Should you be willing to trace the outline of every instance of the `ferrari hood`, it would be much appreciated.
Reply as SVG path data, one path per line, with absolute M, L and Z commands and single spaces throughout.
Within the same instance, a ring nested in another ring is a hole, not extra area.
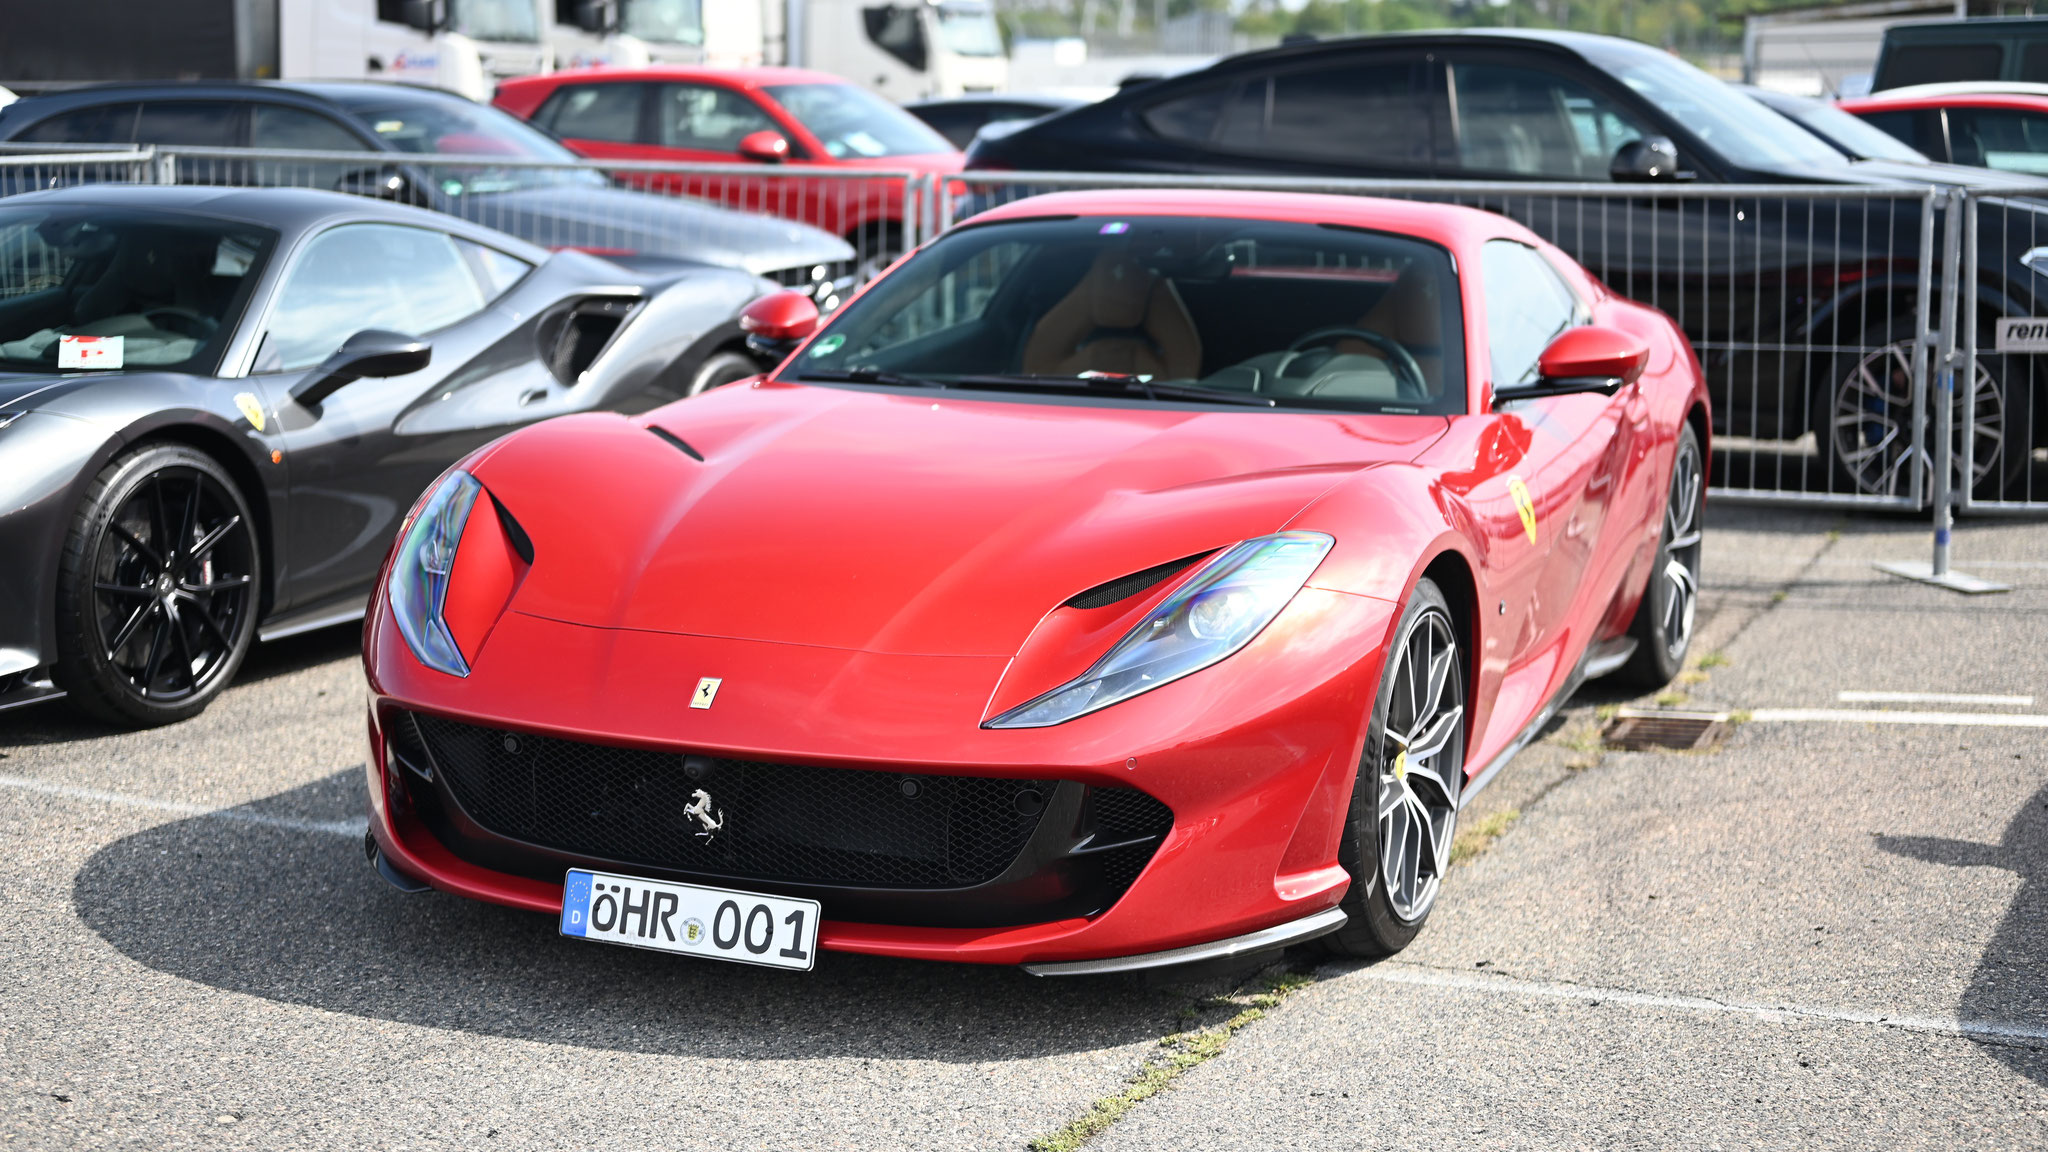
M 634 420 L 599 414 L 548 422 L 507 439 L 475 471 L 532 539 L 536 559 L 509 609 L 582 625 L 756 640 L 893 654 L 1010 655 L 1048 611 L 1082 591 L 1137 571 L 1279 529 L 1317 496 L 1362 469 L 1413 457 L 1445 431 L 1445 418 L 1104 406 L 764 383 L 716 391 Z

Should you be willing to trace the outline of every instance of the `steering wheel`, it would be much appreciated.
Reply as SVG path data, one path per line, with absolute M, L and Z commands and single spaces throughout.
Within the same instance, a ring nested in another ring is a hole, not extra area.
M 1365 343 L 1390 365 L 1397 379 L 1397 387 L 1411 399 L 1422 401 L 1428 399 L 1429 389 L 1419 363 L 1401 343 L 1379 332 L 1348 326 L 1332 326 L 1311 331 L 1294 340 L 1286 350 L 1291 353 L 1299 352 L 1316 345 L 1347 337 L 1357 339 Z
M 174 306 L 161 306 L 144 310 L 140 315 L 155 327 L 202 341 L 212 336 L 219 326 L 218 321 L 192 309 Z M 169 318 L 173 323 L 160 322 L 159 317 Z

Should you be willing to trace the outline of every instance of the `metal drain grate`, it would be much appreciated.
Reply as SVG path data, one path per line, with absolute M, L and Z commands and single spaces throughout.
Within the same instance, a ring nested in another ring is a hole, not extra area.
M 1671 749 L 1692 750 L 1708 747 L 1718 742 L 1726 733 L 1729 713 L 1715 713 L 1622 709 L 1604 730 L 1603 739 L 1610 746 L 1628 750 Z

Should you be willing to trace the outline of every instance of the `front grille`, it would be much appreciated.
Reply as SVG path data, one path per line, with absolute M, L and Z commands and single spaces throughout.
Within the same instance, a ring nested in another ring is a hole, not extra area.
M 1103 880 L 1119 895 L 1135 881 L 1172 825 L 1172 812 L 1161 802 L 1137 788 L 1091 788 L 1097 842 L 1113 846 L 1101 853 Z
M 1055 782 L 961 776 L 939 776 L 757 762 L 598 745 L 466 724 L 424 714 L 394 713 L 394 729 L 417 725 L 415 734 L 393 737 L 393 749 L 408 761 L 423 750 L 435 773 L 468 816 L 489 833 L 562 852 L 657 868 L 720 876 L 877 888 L 960 888 L 992 881 L 1019 857 L 1054 792 Z M 714 832 L 689 810 L 700 790 L 708 800 L 704 813 L 720 823 Z

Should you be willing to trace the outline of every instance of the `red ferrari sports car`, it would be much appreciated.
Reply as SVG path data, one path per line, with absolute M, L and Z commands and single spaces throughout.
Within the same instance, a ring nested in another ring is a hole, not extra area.
M 1585 678 L 1613 674 L 1650 686 L 1674 675 L 1692 636 L 1709 420 L 1699 364 L 1667 317 L 1614 296 L 1557 250 L 1508 219 L 1459 207 L 1310 195 L 1122 191 L 1044 195 L 973 218 L 908 257 L 820 326 L 810 299 L 783 293 L 749 308 L 755 342 L 786 354 L 774 373 L 644 414 L 564 416 L 496 440 L 444 475 L 415 508 L 379 582 L 368 631 L 370 855 L 388 880 L 559 915 L 564 935 L 805 970 L 820 949 L 1024 966 L 1040 975 L 1119 971 L 1253 952 L 1319 936 L 1345 954 L 1388 954 L 1412 939 L 1440 894 L 1459 808 Z

